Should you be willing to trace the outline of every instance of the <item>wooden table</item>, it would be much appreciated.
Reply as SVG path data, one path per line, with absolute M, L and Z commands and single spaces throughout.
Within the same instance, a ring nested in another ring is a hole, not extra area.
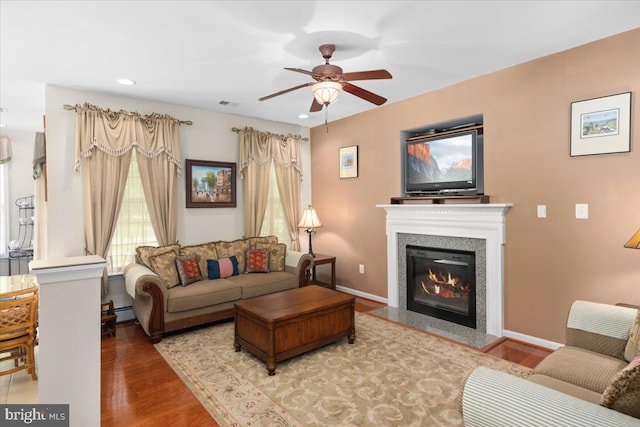
M 355 341 L 355 320 L 354 316 L 355 298 L 350 295 L 314 285 L 304 287 L 239 301 L 235 303 L 235 351 L 240 351 L 242 347 L 264 361 L 269 375 L 275 375 L 276 363 L 347 337 L 350 345 Z
M 336 257 L 328 255 L 320 254 L 315 254 L 314 259 L 314 263 L 312 269 L 312 277 L 311 284 L 314 284 L 334 289 L 336 288 L 336 273 L 335 269 Z M 323 265 L 326 264 L 331 264 L 331 283 L 325 283 L 321 282 L 316 279 L 316 265 Z
M 8 298 L 27 293 L 37 292 L 39 288 L 35 275 L 23 274 L 25 275 L 4 276 L 0 276 L 0 298 Z

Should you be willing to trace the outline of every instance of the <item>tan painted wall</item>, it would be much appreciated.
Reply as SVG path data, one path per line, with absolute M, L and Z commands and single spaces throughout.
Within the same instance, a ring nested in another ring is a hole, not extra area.
M 615 304 L 622 301 L 640 304 L 640 252 L 623 248 L 623 244 L 640 225 L 640 102 L 640 29 L 507 69 L 341 120 L 311 130 L 312 201 L 324 226 L 314 237 L 314 251 L 337 255 L 337 284 L 386 298 L 387 288 L 385 213 L 375 204 L 388 204 L 390 196 L 400 196 L 400 131 L 479 113 L 484 113 L 485 139 L 485 193 L 491 195 L 491 202 L 515 204 L 507 214 L 505 257 L 505 329 L 556 342 L 564 342 L 564 326 L 569 305 L 577 298 Z M 632 148 L 630 153 L 577 157 L 569 157 L 570 102 L 630 91 L 632 95 Z M 359 145 L 359 178 L 339 180 L 338 148 Z M 574 218 L 575 203 L 589 203 L 589 220 L 578 220 Z M 546 204 L 548 218 L 536 219 L 537 204 Z M 366 274 L 358 274 L 359 263 L 365 264 Z

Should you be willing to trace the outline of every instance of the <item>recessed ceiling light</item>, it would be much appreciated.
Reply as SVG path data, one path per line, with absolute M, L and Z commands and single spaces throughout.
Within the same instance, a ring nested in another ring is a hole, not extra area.
M 5 127 L 7 126 L 5 124 L 1 124 L 0 122 L 0 127 L 4 128 Z
M 307 114 L 300 114 L 299 113 L 298 118 L 303 119 L 305 119 L 309 117 L 309 115 Z
M 119 79 L 116 81 L 120 84 L 128 86 L 132 86 L 136 84 L 136 82 L 132 80 L 128 79 Z

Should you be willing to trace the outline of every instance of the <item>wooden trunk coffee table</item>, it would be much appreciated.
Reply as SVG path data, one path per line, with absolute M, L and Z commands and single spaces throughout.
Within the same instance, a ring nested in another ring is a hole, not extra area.
M 235 350 L 240 351 L 242 347 L 266 362 L 268 375 L 274 375 L 277 363 L 295 356 L 341 339 L 346 336 L 350 345 L 355 342 L 355 320 L 354 315 L 355 297 L 315 285 L 304 287 L 239 301 L 235 303 Z

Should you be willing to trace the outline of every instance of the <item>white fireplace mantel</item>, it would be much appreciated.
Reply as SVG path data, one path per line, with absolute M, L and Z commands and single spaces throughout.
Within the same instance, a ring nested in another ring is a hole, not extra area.
M 386 224 L 387 246 L 388 293 L 387 299 L 389 307 L 399 307 L 398 268 L 398 233 L 485 239 L 486 245 L 486 333 L 497 336 L 503 336 L 503 293 L 504 285 L 503 262 L 503 246 L 505 242 L 505 213 L 513 204 L 452 204 L 448 205 L 406 204 L 396 204 L 392 205 L 376 205 L 387 212 Z

